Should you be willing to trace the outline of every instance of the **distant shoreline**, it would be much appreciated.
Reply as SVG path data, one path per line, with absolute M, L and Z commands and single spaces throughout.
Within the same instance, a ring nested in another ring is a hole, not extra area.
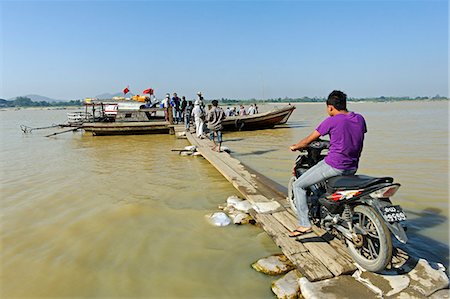
M 249 99 L 245 100 L 223 99 L 217 99 L 222 106 L 247 105 L 255 103 L 260 105 L 267 104 L 322 104 L 327 100 L 315 98 L 313 99 L 293 99 L 271 100 L 265 100 Z M 16 104 L 15 106 L 8 106 L 0 105 L 1 110 L 27 109 L 44 110 L 61 110 L 66 109 L 68 110 L 83 107 L 83 103 L 79 101 L 80 105 L 71 105 L 67 105 L 67 102 L 61 102 L 61 106 L 54 102 L 50 103 L 45 102 L 34 102 L 30 101 L 25 105 Z M 382 98 L 376 98 L 372 99 L 368 98 L 369 99 L 348 99 L 348 103 L 386 103 L 409 102 L 438 102 L 449 101 L 449 98 L 431 98 L 409 99 L 405 99 L 401 98 L 397 99 L 393 98 L 386 99 Z M 108 99 L 104 99 L 105 102 L 114 100 Z M 205 101 L 209 104 L 213 99 Z M 39 106 L 33 105 L 36 103 L 42 104 Z

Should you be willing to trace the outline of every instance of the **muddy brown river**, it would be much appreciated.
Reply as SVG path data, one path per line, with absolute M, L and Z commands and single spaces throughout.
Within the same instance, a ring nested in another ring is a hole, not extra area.
M 167 135 L 115 136 L 96 137 L 79 133 L 68 133 L 49 138 L 42 137 L 51 131 L 36 131 L 26 135 L 20 131 L 19 124 L 36 127 L 65 122 L 67 110 L 42 110 L 23 109 L 0 111 L 1 135 L 1 215 L 0 246 L 1 277 L 0 298 L 72 297 L 183 298 L 274 298 L 269 286 L 273 279 L 251 269 L 250 264 L 260 258 L 280 251 L 271 239 L 259 228 L 252 226 L 211 227 L 204 216 L 217 210 L 217 206 L 237 191 L 202 157 L 182 157 L 170 150 L 188 145 L 187 141 Z M 410 243 L 406 248 L 417 255 L 448 265 L 449 224 L 448 219 L 448 102 L 396 102 L 392 103 L 349 103 L 349 109 L 365 115 L 368 130 L 358 173 L 376 176 L 393 176 L 402 186 L 392 199 L 407 211 Z M 326 115 L 325 104 L 298 104 L 287 125 L 271 130 L 225 133 L 224 142 L 238 159 L 282 185 L 287 185 L 296 154 L 289 151 L 289 146 L 311 132 Z M 282 104 L 268 104 L 260 107 L 261 112 Z

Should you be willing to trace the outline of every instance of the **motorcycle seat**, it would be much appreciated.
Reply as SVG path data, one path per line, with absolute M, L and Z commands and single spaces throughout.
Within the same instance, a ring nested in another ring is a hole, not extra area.
M 327 180 L 327 185 L 333 189 L 344 189 L 342 190 L 351 189 L 363 189 L 368 187 L 372 185 L 383 183 L 393 183 L 393 177 L 373 177 L 362 175 L 352 175 L 350 176 L 336 176 L 331 178 Z

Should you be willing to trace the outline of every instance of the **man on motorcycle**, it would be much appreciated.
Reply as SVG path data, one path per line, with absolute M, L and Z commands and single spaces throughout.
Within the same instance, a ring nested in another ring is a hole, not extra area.
M 322 136 L 330 135 L 330 145 L 327 157 L 301 175 L 293 184 L 293 189 L 295 202 L 298 212 L 299 225 L 294 231 L 289 234 L 290 237 L 297 237 L 301 235 L 312 231 L 308 214 L 307 193 L 305 188 L 331 177 L 341 175 L 352 175 L 357 171 L 359 159 L 363 148 L 364 134 L 367 132 L 365 120 L 361 115 L 347 110 L 346 103 L 346 94 L 341 91 L 334 90 L 330 93 L 326 102 L 329 117 L 322 122 L 310 135 L 290 147 L 291 151 L 301 150 L 305 148 L 312 142 Z

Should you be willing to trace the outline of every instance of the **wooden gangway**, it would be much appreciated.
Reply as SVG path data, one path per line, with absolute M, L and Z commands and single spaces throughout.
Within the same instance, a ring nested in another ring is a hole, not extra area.
M 245 165 L 228 153 L 223 152 L 219 153 L 211 150 L 212 142 L 206 139 L 200 139 L 187 132 L 186 136 L 189 142 L 197 147 L 197 151 L 217 169 L 255 208 L 250 212 L 254 218 L 262 227 L 304 276 L 311 281 L 316 281 L 354 272 L 356 268 L 344 245 L 339 240 L 327 238 L 328 234 L 319 228 L 315 227 L 313 232 L 295 239 L 288 236 L 289 231 L 293 230 L 297 225 L 297 221 L 286 200 L 286 194 L 275 187 L 276 183 Z

